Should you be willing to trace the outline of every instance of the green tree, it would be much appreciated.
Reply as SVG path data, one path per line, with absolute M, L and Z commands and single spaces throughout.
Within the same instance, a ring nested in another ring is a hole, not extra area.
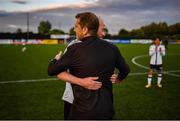
M 69 35 L 76 35 L 75 30 L 74 32 L 74 27 L 72 27 L 69 31 Z
M 22 34 L 22 31 L 19 27 L 16 31 L 17 34 Z
M 138 38 L 143 38 L 144 36 L 144 31 L 141 29 L 133 29 L 130 33 L 131 37 Z
M 38 27 L 38 33 L 43 34 L 48 34 L 51 29 L 51 23 L 48 21 L 41 21 Z
M 129 32 L 125 29 L 121 29 L 118 34 L 120 37 L 129 37 L 130 36 Z
M 64 34 L 66 33 L 62 30 L 58 29 L 53 29 L 49 31 L 49 34 Z
M 106 28 L 104 28 L 105 33 L 105 37 L 103 38 L 110 38 L 112 36 L 109 34 L 109 30 Z
M 157 31 L 156 33 L 157 29 L 157 24 L 156 23 L 152 23 L 148 25 L 146 25 L 140 28 L 141 29 L 143 30 L 144 34 L 144 35 L 149 37 L 152 36 L 156 36 Z
M 22 29 L 18 28 L 16 31 L 16 34 L 19 39 L 20 42 L 23 36 Z
M 168 26 L 166 22 L 162 22 L 158 23 L 152 23 L 148 25 L 141 27 L 141 28 L 143 31 L 145 35 L 145 36 L 149 37 L 161 35 L 167 35 L 168 33 Z
M 163 35 L 167 35 L 168 33 L 168 26 L 166 22 L 160 22 L 158 25 L 158 30 L 159 30 L 157 34 Z
M 168 29 L 169 31 L 170 36 L 171 35 L 180 34 L 180 23 L 175 23 L 177 24 L 170 25 Z

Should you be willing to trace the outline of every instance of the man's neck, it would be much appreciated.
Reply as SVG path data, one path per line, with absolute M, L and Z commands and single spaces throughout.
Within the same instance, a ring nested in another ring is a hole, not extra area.
M 89 36 L 84 36 L 81 40 L 82 42 L 88 40 L 90 39 L 88 38 L 96 38 L 96 36 L 94 35 L 87 35 Z
M 93 35 L 90 34 L 86 34 L 86 36 L 85 34 L 83 38 L 88 37 Z
M 87 37 L 91 36 L 93 35 L 88 34 L 84 35 L 81 39 L 82 40 Z

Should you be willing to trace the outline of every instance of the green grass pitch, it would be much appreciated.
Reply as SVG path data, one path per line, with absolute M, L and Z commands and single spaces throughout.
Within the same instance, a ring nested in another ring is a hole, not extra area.
M 63 102 L 61 99 L 64 89 L 65 83 L 62 81 L 51 79 L 53 77 L 48 77 L 47 72 L 47 67 L 50 59 L 54 57 L 56 53 L 65 48 L 65 45 L 27 45 L 27 50 L 24 52 L 21 51 L 22 47 L 21 45 L 0 45 L 0 119 L 21 119 L 26 120 L 30 119 L 53 120 L 63 119 Z M 156 88 L 156 78 L 153 79 L 153 84 L 152 88 L 148 89 L 145 88 L 147 75 L 146 73 L 148 70 L 137 66 L 130 61 L 135 57 L 142 55 L 147 55 L 148 51 L 149 45 L 133 44 L 122 44 L 117 46 L 119 47 L 122 54 L 125 58 L 129 65 L 131 70 L 131 73 L 123 83 L 114 85 L 113 88 L 114 98 L 114 102 L 116 114 L 114 119 L 158 119 L 162 120 L 169 119 L 180 119 L 180 63 L 179 65 L 180 57 L 180 45 L 169 45 L 166 55 L 164 58 L 164 66 L 163 64 L 164 71 L 168 74 L 164 74 L 162 82 L 163 88 Z M 144 57 L 137 58 L 136 62 L 144 66 L 149 67 L 149 56 L 142 56 Z M 45 81 L 40 79 L 50 79 Z M 15 82 L 20 80 L 24 82 Z M 139 75 L 135 74 L 139 73 Z M 40 80 L 42 81 L 35 81 Z

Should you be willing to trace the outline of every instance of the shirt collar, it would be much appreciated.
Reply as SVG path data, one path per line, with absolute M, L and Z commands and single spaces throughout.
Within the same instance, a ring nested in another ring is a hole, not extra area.
M 85 37 L 80 40 L 83 42 L 87 42 L 85 41 L 93 40 L 97 39 L 97 36 L 87 36 L 89 37 Z

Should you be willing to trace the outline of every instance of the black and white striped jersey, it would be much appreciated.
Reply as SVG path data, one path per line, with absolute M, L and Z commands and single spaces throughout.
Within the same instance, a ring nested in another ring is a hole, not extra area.
M 165 47 L 162 45 L 157 45 L 159 46 L 153 45 L 151 45 L 149 49 L 149 56 L 151 57 L 150 62 L 151 65 L 161 65 L 163 63 L 162 58 L 162 56 L 165 56 Z

